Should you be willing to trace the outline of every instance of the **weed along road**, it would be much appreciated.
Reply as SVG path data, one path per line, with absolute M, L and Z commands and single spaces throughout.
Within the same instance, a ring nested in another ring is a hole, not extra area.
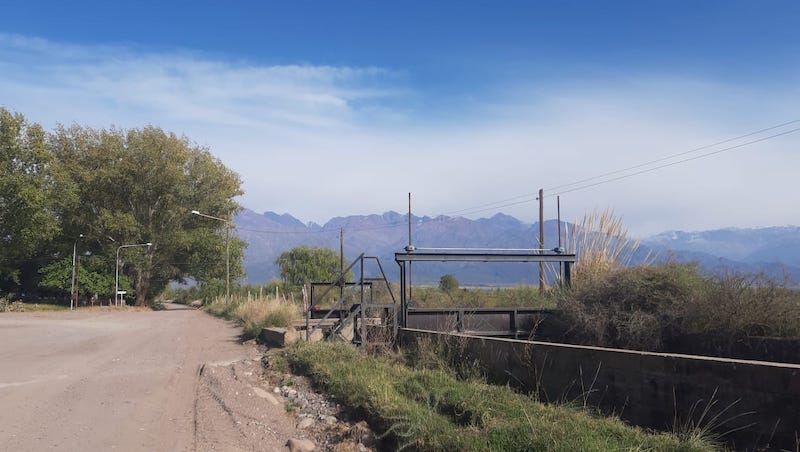
M 280 450 L 295 430 L 282 406 L 270 405 L 254 396 L 260 381 L 259 355 L 254 345 L 241 344 L 238 337 L 241 330 L 230 323 L 184 307 L 169 305 L 166 311 L 75 311 L 0 314 L 0 451 L 39 451 L 44 450 L 99 451 L 266 450 Z

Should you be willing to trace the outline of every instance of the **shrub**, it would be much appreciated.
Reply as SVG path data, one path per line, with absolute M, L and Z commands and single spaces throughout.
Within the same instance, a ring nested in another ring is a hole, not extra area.
M 663 349 L 664 343 L 675 337 L 699 333 L 711 333 L 730 343 L 743 336 L 751 335 L 762 336 L 800 337 L 800 293 L 762 275 L 744 275 L 731 273 L 720 275 L 704 275 L 696 264 L 669 263 L 652 266 L 621 268 L 593 275 L 584 279 L 570 290 L 562 291 L 559 306 L 571 326 L 570 338 L 581 343 L 656 351 Z
M 785 283 L 781 283 L 763 274 L 750 275 L 735 273 L 726 273 L 719 276 L 706 278 L 703 294 L 689 301 L 683 310 L 681 321 L 681 330 L 686 333 L 714 332 L 728 337 L 730 341 L 742 336 L 800 337 L 800 292 L 787 288 Z
M 598 345 L 651 350 L 659 350 L 665 338 L 675 326 L 676 321 L 683 317 L 685 308 L 695 302 L 702 292 L 704 280 L 695 265 L 673 263 L 655 266 L 619 268 L 586 277 L 571 290 L 565 292 L 559 304 L 572 327 L 571 336 L 581 342 Z
M 459 283 L 455 276 L 451 274 L 445 274 L 440 278 L 439 285 L 439 289 L 443 291 L 448 293 L 459 289 Z

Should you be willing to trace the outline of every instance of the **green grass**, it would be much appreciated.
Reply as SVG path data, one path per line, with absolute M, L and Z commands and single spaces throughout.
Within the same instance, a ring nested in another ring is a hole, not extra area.
M 556 301 L 552 293 L 540 294 L 538 286 L 520 285 L 515 287 L 480 289 L 474 289 L 462 288 L 446 292 L 438 288 L 430 287 L 414 287 L 413 292 L 413 299 L 416 307 L 465 307 L 469 308 L 486 307 L 531 307 L 554 308 Z
M 293 371 L 308 376 L 346 406 L 366 414 L 371 424 L 399 449 L 430 451 L 577 451 L 638 450 L 675 451 L 714 450 L 713 445 L 701 438 L 682 440 L 672 434 L 651 432 L 629 426 L 615 418 L 596 417 L 581 409 L 543 404 L 517 393 L 506 387 L 490 385 L 477 380 L 459 380 L 442 370 L 413 370 L 398 362 L 367 356 L 348 345 L 324 343 L 309 344 L 301 343 L 287 350 L 286 358 Z
M 26 312 L 57 311 L 67 310 L 69 307 L 59 305 L 43 303 L 24 303 L 19 301 L 13 302 L 9 302 L 4 299 L 0 298 L 0 312 Z

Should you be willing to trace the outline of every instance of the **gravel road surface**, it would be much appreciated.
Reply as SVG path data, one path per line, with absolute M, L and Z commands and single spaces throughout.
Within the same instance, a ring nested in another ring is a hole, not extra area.
M 282 406 L 266 403 L 258 395 L 272 387 L 261 379 L 260 355 L 254 345 L 239 343 L 240 329 L 230 323 L 179 305 L 168 305 L 166 312 L 106 310 L 0 314 L 0 451 L 32 451 L 53 450 L 78 451 L 207 451 L 286 450 L 285 443 L 295 432 L 295 425 Z

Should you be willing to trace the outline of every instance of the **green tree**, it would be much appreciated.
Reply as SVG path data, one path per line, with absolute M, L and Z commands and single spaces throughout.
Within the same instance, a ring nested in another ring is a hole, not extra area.
M 0 250 L 0 284 L 7 289 L 20 284 L 20 269 L 27 260 L 41 253 L 44 247 L 59 234 L 60 230 L 58 219 L 64 208 L 75 203 L 74 194 L 65 178 L 61 177 L 54 164 L 54 158 L 47 145 L 46 134 L 40 125 L 28 123 L 23 115 L 0 108 Z
M 200 284 L 225 276 L 226 223 L 200 218 L 189 213 L 195 209 L 210 215 L 230 219 L 241 208 L 233 199 L 242 194 L 240 178 L 205 149 L 194 144 L 187 139 L 153 126 L 127 130 L 114 129 L 102 130 L 74 126 L 69 128 L 59 127 L 51 137 L 50 144 L 61 167 L 79 189 L 80 205 L 62 218 L 66 237 L 84 234 L 93 254 L 105 256 L 107 269 L 113 271 L 117 247 L 124 244 L 153 243 L 151 247 L 134 252 L 122 250 L 120 272 L 130 276 L 136 293 L 136 305 L 142 305 L 161 291 L 171 281 L 195 278 Z M 242 263 L 244 243 L 232 233 L 230 241 L 231 277 L 233 281 L 243 275 Z
M 79 293 L 88 296 L 97 295 L 111 299 L 113 295 L 115 282 L 115 275 L 109 272 L 103 259 L 95 256 L 80 258 L 77 278 Z M 38 287 L 61 294 L 70 292 L 72 281 L 72 261 L 69 257 L 55 261 L 40 269 L 41 279 Z M 124 275 L 120 275 L 119 288 L 130 292 L 132 288 L 129 279 Z
M 439 285 L 439 289 L 445 292 L 451 293 L 459 288 L 459 283 L 455 276 L 451 274 L 445 274 L 440 278 Z
M 277 258 L 275 263 L 279 266 L 282 279 L 287 286 L 295 288 L 310 282 L 336 282 L 340 274 L 340 255 L 332 249 L 315 247 L 310 247 L 303 245 L 283 253 Z M 346 274 L 346 280 L 351 280 L 353 276 L 351 271 Z M 343 266 L 346 268 L 350 265 L 345 261 Z

